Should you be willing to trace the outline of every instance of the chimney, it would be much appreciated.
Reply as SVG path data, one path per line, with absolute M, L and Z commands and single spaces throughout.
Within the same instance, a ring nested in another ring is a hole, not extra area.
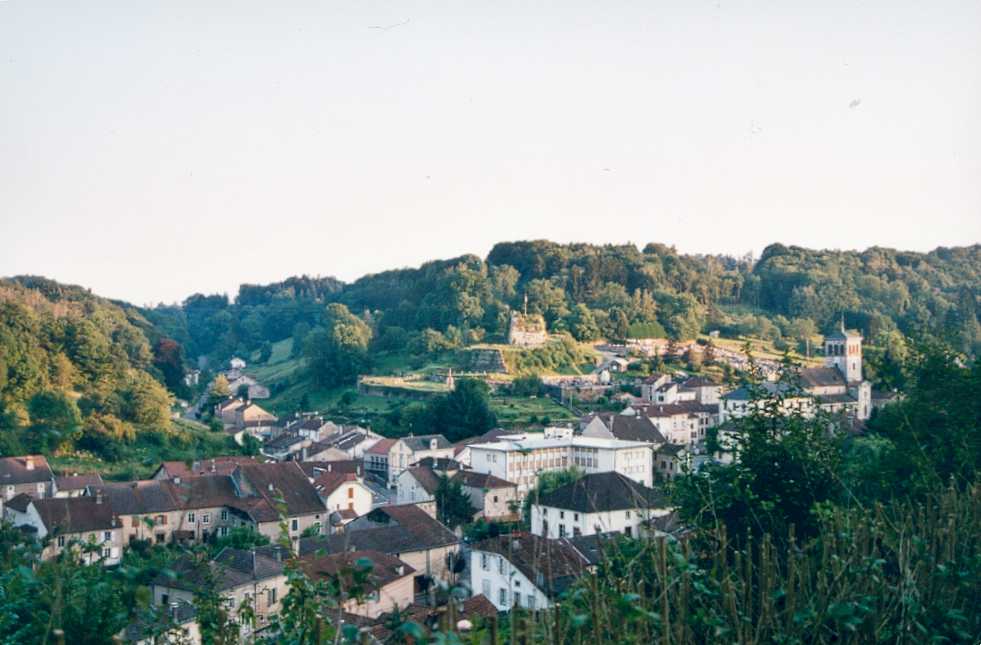
M 27 470 L 34 470 L 35 468 L 33 457 L 33 456 L 28 455 L 25 459 L 25 466 Z

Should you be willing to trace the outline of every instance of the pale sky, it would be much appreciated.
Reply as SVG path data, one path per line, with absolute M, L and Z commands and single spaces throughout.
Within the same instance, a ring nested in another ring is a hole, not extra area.
M 193 2 L 0 0 L 0 275 L 40 274 L 139 304 L 178 301 L 194 292 L 234 292 L 241 282 L 268 282 L 303 273 L 353 279 L 365 273 L 469 253 L 484 256 L 497 241 L 540 238 L 562 241 L 666 243 L 688 253 L 759 253 L 770 241 L 824 248 L 863 248 L 873 245 L 919 250 L 981 242 L 981 1 L 831 2 L 760 1 L 594 2 Z

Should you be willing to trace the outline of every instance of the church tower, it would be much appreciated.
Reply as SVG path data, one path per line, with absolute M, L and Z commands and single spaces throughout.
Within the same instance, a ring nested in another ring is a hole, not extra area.
M 826 336 L 824 341 L 825 359 L 825 367 L 835 367 L 844 377 L 847 383 L 857 383 L 863 381 L 862 360 L 862 342 L 863 338 L 859 332 L 852 330 L 845 330 L 843 320 L 840 329 Z

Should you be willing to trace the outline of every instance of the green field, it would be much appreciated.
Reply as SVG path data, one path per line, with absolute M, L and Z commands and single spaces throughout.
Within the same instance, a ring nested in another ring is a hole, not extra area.
M 530 398 L 526 397 L 493 397 L 491 403 L 493 411 L 497 415 L 499 424 L 503 427 L 512 427 L 532 423 L 532 418 L 538 419 L 533 423 L 542 423 L 543 417 L 547 417 L 550 422 L 554 423 L 575 421 L 579 418 L 549 397 Z

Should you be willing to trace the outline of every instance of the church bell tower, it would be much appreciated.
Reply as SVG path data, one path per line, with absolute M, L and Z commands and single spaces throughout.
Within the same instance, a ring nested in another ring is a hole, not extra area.
M 839 329 L 825 337 L 824 346 L 826 367 L 834 367 L 842 374 L 848 384 L 857 383 L 863 381 L 862 362 L 862 342 L 863 338 L 859 332 L 852 330 L 845 330 L 843 319 Z

